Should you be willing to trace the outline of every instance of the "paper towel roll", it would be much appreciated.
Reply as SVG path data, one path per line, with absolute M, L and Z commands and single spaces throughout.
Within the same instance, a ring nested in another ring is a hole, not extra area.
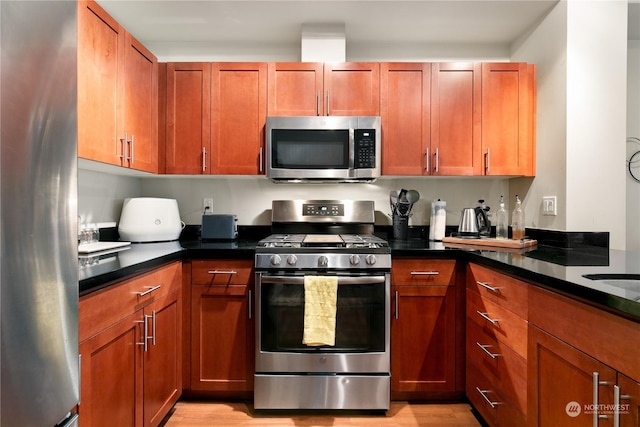
M 446 201 L 438 200 L 432 201 L 431 208 L 430 226 L 429 235 L 429 240 L 436 241 L 441 241 L 445 237 L 446 217 Z

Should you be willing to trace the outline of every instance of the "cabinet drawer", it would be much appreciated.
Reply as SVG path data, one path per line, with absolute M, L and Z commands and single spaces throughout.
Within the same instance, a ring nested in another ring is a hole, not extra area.
M 487 378 L 478 369 L 469 369 L 467 372 L 467 386 L 466 390 L 469 400 L 487 422 L 492 426 L 502 426 L 509 427 L 526 425 L 526 417 L 514 404 L 504 399 Z
M 391 282 L 395 285 L 429 285 L 450 286 L 455 284 L 455 270 L 456 260 L 431 260 L 420 258 L 414 259 L 392 259 Z
M 81 297 L 79 301 L 79 338 L 81 342 L 132 313 L 175 290 L 180 290 L 181 282 L 181 262 L 176 262 L 137 277 L 133 278 Z
M 504 307 L 522 317 L 527 319 L 528 315 L 528 286 L 527 284 L 488 268 L 474 264 L 469 264 L 467 268 L 467 288 L 477 293 L 483 297 L 491 301 Z
M 527 406 L 527 381 L 526 377 L 527 371 L 527 364 L 526 359 L 516 353 L 510 348 L 485 332 L 479 325 L 472 321 L 467 321 L 467 370 L 477 369 L 484 373 L 486 377 L 496 388 L 500 395 L 514 404 L 521 413 L 526 414 Z
M 192 278 L 192 285 L 216 285 L 220 286 L 237 285 L 245 285 L 253 283 L 254 279 L 253 260 L 247 259 L 238 260 L 234 259 L 232 260 L 195 260 L 191 262 L 192 270 L 191 276 Z
M 527 355 L 527 321 L 501 306 L 481 297 L 477 294 L 471 291 L 467 290 L 467 318 L 481 326 L 490 335 L 510 347 L 521 356 L 526 359 Z

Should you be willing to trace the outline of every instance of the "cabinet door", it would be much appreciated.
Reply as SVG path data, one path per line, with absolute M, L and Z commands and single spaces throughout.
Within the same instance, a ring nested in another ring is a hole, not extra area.
M 156 57 L 131 35 L 126 33 L 126 42 L 124 50 L 125 58 L 124 62 L 125 68 L 122 79 L 122 101 L 121 118 L 122 128 L 119 134 L 119 138 L 127 138 L 129 142 L 125 144 L 125 154 L 123 160 L 123 166 L 154 173 L 157 173 L 158 154 L 157 150 L 158 122 L 158 66 Z
M 380 115 L 380 70 L 379 63 L 326 63 L 324 69 L 325 111 L 325 115 L 338 116 L 375 116 Z
M 383 133 L 382 146 L 382 175 L 418 175 L 429 174 L 431 169 L 429 148 L 430 144 L 430 106 L 431 64 L 413 63 L 381 63 L 380 91 L 381 101 L 381 116 Z
M 167 84 L 166 123 L 165 160 L 166 164 L 165 173 L 170 174 L 204 174 L 210 171 L 211 144 L 210 146 L 211 70 L 211 63 L 167 63 Z
M 181 375 L 182 361 L 181 357 L 182 345 L 181 335 L 182 331 L 181 316 L 181 300 L 179 291 L 175 291 L 157 300 L 152 304 L 144 309 L 145 316 L 150 316 L 147 334 L 153 338 L 147 341 L 147 350 L 144 354 L 144 426 L 158 426 L 164 417 L 178 400 L 182 391 Z
M 118 88 L 118 76 L 123 67 L 124 55 L 124 29 L 93 1 L 79 1 L 78 7 L 78 157 L 116 165 L 121 165 L 117 123 Z
M 81 401 L 79 409 L 82 427 L 142 426 L 143 366 L 142 353 L 140 343 L 142 336 L 142 310 L 128 316 L 94 336 L 80 343 L 81 365 Z
M 634 380 L 622 374 L 618 374 L 618 384 L 621 396 L 620 401 L 620 417 L 619 419 L 621 427 L 636 427 L 640 426 L 640 382 Z
M 320 116 L 324 110 L 323 81 L 323 63 L 307 63 L 281 62 L 268 64 L 268 102 L 267 115 L 272 116 Z
M 602 363 L 534 326 L 530 326 L 529 336 L 528 379 L 528 413 L 530 426 L 594 426 L 594 403 L 604 406 L 613 404 L 613 386 L 616 380 L 616 372 Z M 598 426 L 612 425 L 612 414 L 602 413 L 606 418 L 599 421 Z M 599 373 L 599 382 L 606 382 L 606 385 L 594 386 L 594 373 Z M 594 389 L 597 389 L 598 401 L 594 401 Z
M 482 175 L 481 118 L 481 68 L 479 63 L 434 63 L 432 67 L 431 118 L 431 175 Z
M 254 323 L 252 318 L 249 293 L 251 288 L 246 285 L 191 285 L 191 391 L 249 392 L 253 390 L 254 356 Z
M 395 308 L 392 320 L 391 341 L 391 350 L 392 392 L 456 392 L 455 381 L 455 286 L 394 286 L 393 291 Z
M 490 175 L 533 175 L 535 162 L 534 140 L 535 106 L 535 67 L 524 63 L 482 63 L 482 144 L 485 161 L 485 174 Z
M 213 63 L 212 68 L 212 78 L 211 89 L 212 93 L 211 120 L 212 124 L 211 139 L 212 150 L 211 157 L 211 174 L 236 174 L 255 175 L 263 173 L 263 154 L 264 128 L 266 120 L 267 70 L 267 63 Z

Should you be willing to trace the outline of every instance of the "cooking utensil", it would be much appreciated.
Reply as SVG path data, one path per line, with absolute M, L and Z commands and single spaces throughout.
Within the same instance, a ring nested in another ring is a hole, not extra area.
M 414 204 L 420 199 L 420 193 L 415 190 L 408 190 L 406 196 L 406 198 L 410 205 L 409 208 L 409 212 L 407 213 L 410 213 Z
M 392 190 L 391 192 L 390 190 L 390 203 L 391 211 L 392 215 L 396 215 L 396 210 L 398 199 L 398 194 L 396 190 Z

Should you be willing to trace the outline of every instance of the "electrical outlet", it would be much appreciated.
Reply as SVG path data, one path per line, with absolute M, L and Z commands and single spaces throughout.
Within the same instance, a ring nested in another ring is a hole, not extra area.
M 546 196 L 542 198 L 543 214 L 543 215 L 552 216 L 556 216 L 557 214 L 557 200 L 556 196 Z
M 203 214 L 212 214 L 213 208 L 213 199 L 211 198 L 204 198 L 203 201 Z

